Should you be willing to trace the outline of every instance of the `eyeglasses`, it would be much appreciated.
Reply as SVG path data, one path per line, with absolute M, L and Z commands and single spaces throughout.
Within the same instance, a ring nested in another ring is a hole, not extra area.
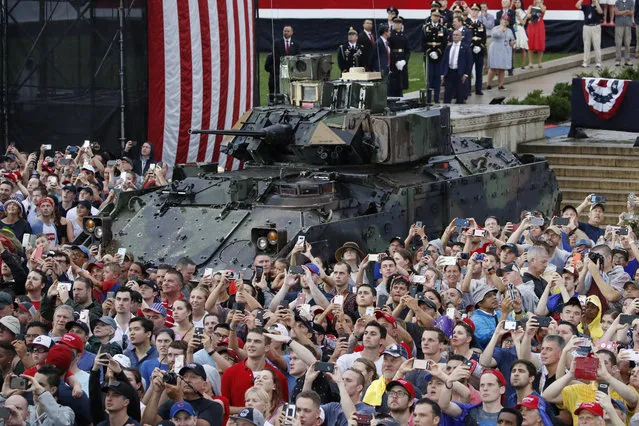
M 41 347 L 34 347 L 30 349 L 30 352 L 35 353 L 48 353 L 49 350 L 47 348 Z
M 393 392 L 388 392 L 389 399 L 390 398 L 398 398 L 407 397 L 411 396 L 406 392 L 400 391 L 391 391 Z
M 226 335 L 224 335 L 217 332 L 214 332 L 213 334 L 215 337 L 223 339 L 224 338 L 229 337 Z

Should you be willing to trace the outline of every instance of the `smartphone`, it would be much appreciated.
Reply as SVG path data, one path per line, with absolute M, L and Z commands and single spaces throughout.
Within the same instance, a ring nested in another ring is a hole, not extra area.
M 58 290 L 61 291 L 65 291 L 69 292 L 71 289 L 71 283 L 69 282 L 59 282 L 57 286 Z
M 476 254 L 475 259 L 478 261 L 483 261 L 485 257 L 485 255 L 483 254 L 478 254 L 480 253 Z
M 30 245 L 31 234 L 27 233 L 26 233 L 24 234 L 23 235 L 22 242 L 22 246 L 25 247 L 29 247 Z
M 569 219 L 567 218 L 560 218 L 558 217 L 554 219 L 553 224 L 559 226 L 567 226 L 569 223 Z
M 510 298 L 514 301 L 516 298 L 515 291 L 515 287 L 513 283 L 508 283 L 507 286 L 507 291 Z
M 411 286 L 409 292 L 409 293 L 411 297 L 416 297 L 417 291 L 417 286 Z
M 543 226 L 545 222 L 544 219 L 544 218 L 535 217 L 531 217 L 530 220 L 530 224 L 533 226 Z
M 0 407 L 0 419 L 8 419 L 10 416 L 10 410 L 4 407 Z M 370 425 L 370 422 L 369 423 Z
M 107 162 L 107 166 L 112 167 L 118 166 L 117 165 L 117 160 L 110 160 L 108 161 Z
M 609 384 L 607 383 L 599 383 L 598 386 L 598 391 L 602 392 L 606 394 L 608 394 Z
M 468 227 L 470 226 L 470 222 L 469 219 L 456 219 L 454 224 L 455 224 L 456 227 Z
M 475 229 L 473 233 L 473 236 L 478 237 L 485 237 L 486 235 L 486 230 L 479 229 Z
M 296 245 L 304 245 L 305 243 L 305 236 L 298 236 L 297 242 Z
M 632 324 L 633 321 L 639 318 L 639 315 L 619 314 L 620 319 L 619 323 L 622 325 L 628 324 Z
M 425 276 L 421 275 L 413 275 L 412 279 L 410 280 L 414 283 L 418 283 L 421 284 L 425 283 Z
M 463 253 L 459 253 L 459 258 L 462 260 L 468 260 L 470 259 L 470 255 L 471 254 L 462 252 Z
M 52 150 L 52 145 L 50 144 L 43 144 L 42 147 L 44 150 L 49 151 L 47 150 Z
M 623 227 L 618 230 L 618 235 L 622 236 L 626 236 L 630 233 L 629 232 L 628 228 Z
M 40 246 L 36 248 L 32 257 L 33 258 L 37 260 L 42 258 L 44 253 L 44 246 Z
M 378 262 L 379 260 L 379 255 L 377 254 L 369 254 L 368 257 L 369 261 L 372 262 Z
M 119 248 L 117 252 L 118 255 L 120 255 L 120 264 L 123 264 L 125 256 L 126 256 L 127 250 L 126 248 Z
M 68 152 L 72 154 L 77 153 L 78 151 L 78 147 L 76 146 L 68 146 Z
M 256 282 L 260 282 L 262 280 L 263 272 L 263 267 L 261 266 L 255 266 L 255 280 Z
M 286 403 L 284 408 L 286 417 L 289 417 L 294 418 L 296 415 L 296 406 L 293 404 Z
M 355 413 L 357 425 L 360 426 L 369 426 L 371 423 L 372 418 L 373 420 L 373 414 L 363 413 Z
M 306 303 L 301 305 L 300 306 L 300 312 L 306 316 L 306 317 L 310 317 L 311 313 L 311 305 Z
M 263 309 L 259 309 L 257 313 L 256 320 L 257 326 L 262 327 L 264 326 L 264 311 Z
M 441 256 L 439 257 L 440 261 L 439 261 L 441 266 L 451 266 L 456 264 L 457 262 L 457 258 L 454 256 Z
M 606 200 L 605 196 L 599 195 L 594 195 L 592 196 L 591 197 L 591 203 L 595 204 L 604 203 L 606 202 Z
M 111 291 L 107 292 L 106 298 L 109 299 L 114 299 L 115 295 L 115 292 Z
M 194 335 L 197 336 L 201 337 L 204 333 L 204 328 L 202 327 L 195 327 L 194 330 Z
M 430 360 L 426 360 L 414 359 L 413 362 L 413 369 L 427 370 L 430 366 Z
M 232 308 L 235 312 L 236 311 L 244 312 L 245 308 L 245 303 L 235 301 L 233 304 Z
M 551 321 L 551 317 L 547 316 L 536 316 L 535 318 L 539 324 L 539 327 L 549 327 Z
M 344 296 L 340 295 L 338 295 L 333 298 L 333 304 L 340 306 L 343 306 L 344 302 Z
M 512 321 L 508 320 L 506 322 L 505 320 L 504 328 L 505 330 L 512 331 L 516 330 L 517 325 L 516 321 Z
M 451 320 L 455 320 L 455 315 L 456 311 L 455 308 L 451 307 L 446 309 L 446 316 L 450 318 Z
M 301 275 L 305 274 L 305 272 L 302 266 L 290 266 L 288 272 L 291 275 Z
M 205 268 L 203 276 L 206 277 L 213 277 L 214 273 L 213 268 Z
M 90 147 L 90 140 L 84 140 L 84 144 L 83 142 L 82 148 L 86 148 L 85 149 Z
M 335 368 L 335 364 L 334 363 L 326 362 L 317 362 L 315 365 L 315 371 L 333 373 Z
M 63 166 L 67 166 L 71 163 L 71 159 L 63 158 L 59 160 L 59 165 Z
M 149 171 L 152 172 L 153 172 L 155 168 L 155 164 L 153 163 L 149 165 Z
M 80 313 L 79 321 L 85 323 L 85 324 L 90 326 L 90 313 L 88 309 L 82 309 Z
M 420 228 L 422 228 L 423 224 L 422 226 L 422 221 L 416 221 L 415 223 L 415 227 Z
M 629 352 L 630 350 L 630 361 L 638 362 L 639 360 L 639 351 L 635 351 L 635 350 L 628 349 Z
M 475 366 L 472 361 L 471 361 L 467 359 L 464 362 L 464 364 L 472 370 L 474 367 Z
M 624 213 L 623 216 L 623 220 L 626 221 L 627 221 L 635 219 L 635 215 L 632 213 Z
M 173 370 L 174 372 L 179 374 L 179 372 L 184 366 L 184 362 L 185 358 L 184 355 L 176 355 L 174 361 L 174 366 Z
M 366 308 L 365 315 L 368 316 L 373 316 L 375 311 L 375 308 L 371 306 L 370 306 Z
M 10 388 L 13 389 L 22 390 L 26 390 L 27 388 L 27 380 L 21 377 L 16 376 L 12 376 L 10 380 Z

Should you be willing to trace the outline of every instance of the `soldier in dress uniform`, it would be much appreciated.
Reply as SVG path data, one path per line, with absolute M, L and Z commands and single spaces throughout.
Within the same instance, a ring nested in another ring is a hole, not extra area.
M 429 24 L 430 23 L 432 19 L 431 17 L 434 10 L 440 11 L 441 5 L 437 0 L 431 2 L 431 15 L 425 20 L 425 24 Z M 441 25 L 442 23 L 442 21 L 440 17 L 439 22 Z
M 448 36 L 446 27 L 440 21 L 440 11 L 436 9 L 431 11 L 431 21 L 424 25 L 422 41 L 424 52 L 424 59 L 427 70 L 426 74 L 427 78 L 427 102 L 431 103 L 431 97 L 434 97 L 435 104 L 439 102 L 441 83 L 442 59 L 447 44 Z
M 408 39 L 403 31 L 403 18 L 400 15 L 393 20 L 394 28 L 389 38 L 390 58 L 389 92 L 390 96 L 395 96 L 399 97 L 403 96 L 402 91 L 408 89 L 408 62 L 410 55 Z
M 393 29 L 394 27 L 394 19 L 399 16 L 399 11 L 396 7 L 392 6 L 389 6 L 386 11 L 387 11 L 387 17 L 388 21 L 387 23 L 389 27 L 389 28 Z
M 441 6 L 439 10 L 441 15 L 440 19 L 445 26 L 449 27 L 452 25 L 453 13 L 450 9 L 447 8 L 447 0 L 438 0 L 441 5 Z
M 482 89 L 483 79 L 482 72 L 483 74 L 484 57 L 486 52 L 487 32 L 485 25 L 479 20 L 479 13 L 481 9 L 479 5 L 474 2 L 471 6 L 471 14 L 466 23 L 467 27 L 472 30 L 471 49 L 473 58 L 473 62 L 475 70 L 475 91 L 476 95 L 483 95 Z M 469 85 L 467 93 L 471 92 L 471 88 Z
M 354 67 L 364 67 L 363 46 L 358 41 L 358 32 L 351 26 L 348 32 L 348 42 L 339 46 L 338 52 L 338 66 L 343 73 Z

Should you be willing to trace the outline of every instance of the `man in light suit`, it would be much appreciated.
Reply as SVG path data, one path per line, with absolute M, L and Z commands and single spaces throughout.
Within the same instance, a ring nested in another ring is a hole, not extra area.
M 471 73 L 472 63 L 472 54 L 469 46 L 462 42 L 462 35 L 460 29 L 453 31 L 453 43 L 446 47 L 443 57 L 442 78 L 442 82 L 445 86 L 444 99 L 444 103 L 450 103 L 454 95 L 458 104 L 463 104 L 466 98 L 466 81 Z

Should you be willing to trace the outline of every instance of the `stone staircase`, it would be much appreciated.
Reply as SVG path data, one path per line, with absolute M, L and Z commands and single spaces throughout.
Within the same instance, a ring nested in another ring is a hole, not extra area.
M 626 202 L 628 194 L 632 192 L 639 194 L 639 148 L 633 148 L 632 142 L 596 141 L 588 139 L 581 141 L 567 141 L 563 142 L 547 141 L 532 142 L 518 145 L 518 153 L 545 156 L 556 175 L 563 197 L 562 206 L 569 204 L 575 206 L 579 205 L 590 192 L 606 196 L 606 213 L 607 223 L 616 223 L 619 214 L 626 209 Z M 584 212 L 582 220 L 588 213 Z

